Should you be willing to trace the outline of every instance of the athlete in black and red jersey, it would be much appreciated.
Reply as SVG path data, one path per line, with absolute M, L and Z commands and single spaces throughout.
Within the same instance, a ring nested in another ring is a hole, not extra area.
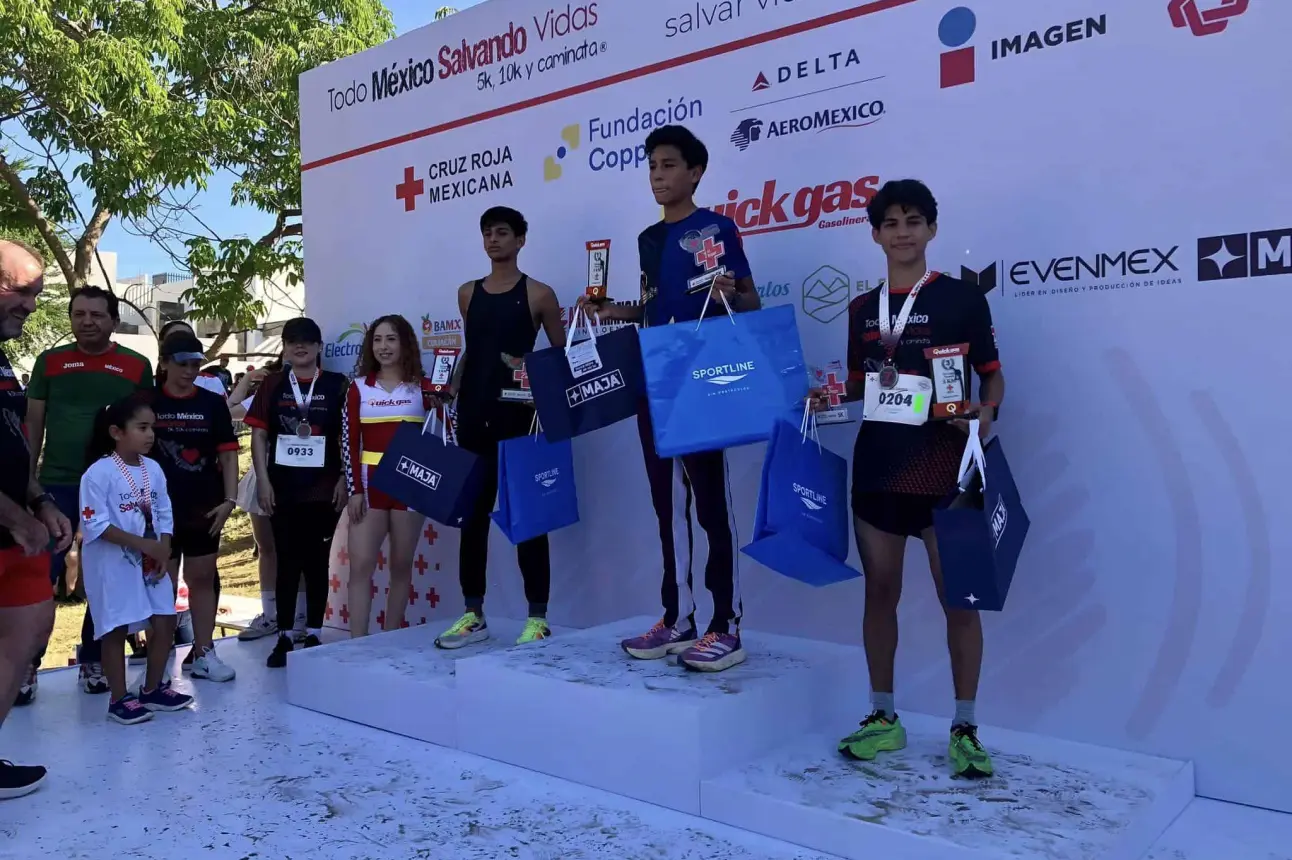
M 933 526 L 933 508 L 955 486 L 969 423 L 929 420 L 917 411 L 929 398 L 906 398 L 916 410 L 870 409 L 880 388 L 890 393 L 904 385 L 918 386 L 933 375 L 926 348 L 968 344 L 967 360 L 979 376 L 977 416 L 984 439 L 989 432 L 1004 386 L 989 305 L 980 288 L 928 269 L 925 250 L 937 231 L 937 203 L 927 187 L 914 179 L 886 183 L 868 207 L 873 237 L 888 259 L 888 279 L 881 287 L 855 299 L 850 305 L 848 343 L 849 399 L 867 400 L 866 413 L 854 447 L 852 499 L 856 536 L 865 575 L 864 639 L 872 691 L 873 711 L 857 731 L 840 741 L 840 750 L 860 759 L 872 759 L 880 751 L 903 749 L 907 737 L 894 709 L 894 662 L 898 638 L 897 613 L 907 538 L 918 537 L 925 545 L 938 594 L 942 596 L 942 575 Z M 976 610 L 945 609 L 956 703 L 949 754 L 958 775 L 991 775 L 992 761 L 977 739 L 974 709 L 983 651 L 982 627 Z

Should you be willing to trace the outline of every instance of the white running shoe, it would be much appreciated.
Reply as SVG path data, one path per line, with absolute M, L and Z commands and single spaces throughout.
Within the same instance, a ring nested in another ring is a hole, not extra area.
M 257 615 L 246 629 L 240 632 L 237 637 L 239 641 L 255 641 L 268 636 L 276 634 L 278 630 L 276 620 L 269 618 L 262 613 Z
M 219 657 L 216 649 L 212 646 L 194 659 L 191 672 L 191 676 L 196 679 L 204 679 L 216 682 L 227 682 L 233 680 L 236 676 L 236 671 Z

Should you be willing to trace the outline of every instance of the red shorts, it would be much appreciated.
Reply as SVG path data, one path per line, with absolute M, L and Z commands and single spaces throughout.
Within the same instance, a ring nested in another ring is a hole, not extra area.
M 14 608 L 39 604 L 52 599 L 53 595 L 50 579 L 50 557 L 48 553 L 42 553 L 35 556 L 26 556 L 20 546 L 0 550 L 0 608 Z
M 370 478 L 373 466 L 364 465 L 362 475 L 364 483 L 364 492 L 368 507 L 373 510 L 406 511 L 408 507 L 385 493 L 370 486 Z

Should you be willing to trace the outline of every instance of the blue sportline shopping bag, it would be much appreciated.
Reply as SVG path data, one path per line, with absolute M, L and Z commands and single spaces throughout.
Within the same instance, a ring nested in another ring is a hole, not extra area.
M 572 343 L 581 323 L 589 322 L 580 310 L 575 316 L 569 331 L 570 346 L 539 350 L 526 356 L 525 364 L 537 411 L 548 441 L 557 442 L 595 431 L 636 415 L 639 401 L 644 388 L 640 345 L 634 327 L 626 326 L 598 336 L 593 326 L 587 325 L 589 338 L 576 344 Z
M 943 574 L 945 604 L 949 607 L 997 611 L 1003 608 L 1030 524 L 999 439 L 994 437 L 984 448 L 978 436 L 977 420 L 971 422 L 969 438 L 961 465 L 958 486 L 934 511 L 934 527 Z
M 740 551 L 772 570 L 812 586 L 824 586 L 857 578 L 862 574 L 846 565 L 849 549 L 850 510 L 848 492 L 848 469 L 846 460 L 821 446 L 804 419 L 798 427 L 782 418 L 774 426 L 764 461 L 752 541 Z
M 718 314 L 706 320 L 643 328 L 639 332 L 648 401 L 656 450 L 662 458 L 722 449 L 767 440 L 777 418 L 803 402 L 808 390 L 808 380 L 793 307 L 780 306 L 754 312 Z
M 502 441 L 499 446 L 498 471 L 498 509 L 490 516 L 514 545 L 577 523 L 579 519 L 577 495 L 574 479 L 572 444 L 569 440 L 550 442 L 540 433 Z
M 447 424 L 432 411 L 423 426 L 402 422 L 370 478 L 371 485 L 436 522 L 451 527 L 460 527 L 476 505 L 482 482 L 481 464 L 478 457 L 448 440 Z M 425 432 L 436 423 L 440 424 L 440 432 Z

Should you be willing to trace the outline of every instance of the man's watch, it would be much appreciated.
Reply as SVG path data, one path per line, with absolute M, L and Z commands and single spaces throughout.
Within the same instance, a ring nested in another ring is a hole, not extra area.
M 28 505 L 30 511 L 34 514 L 38 514 L 42 505 L 46 503 L 55 504 L 55 500 L 52 494 L 48 492 L 43 492 L 31 500 Z

